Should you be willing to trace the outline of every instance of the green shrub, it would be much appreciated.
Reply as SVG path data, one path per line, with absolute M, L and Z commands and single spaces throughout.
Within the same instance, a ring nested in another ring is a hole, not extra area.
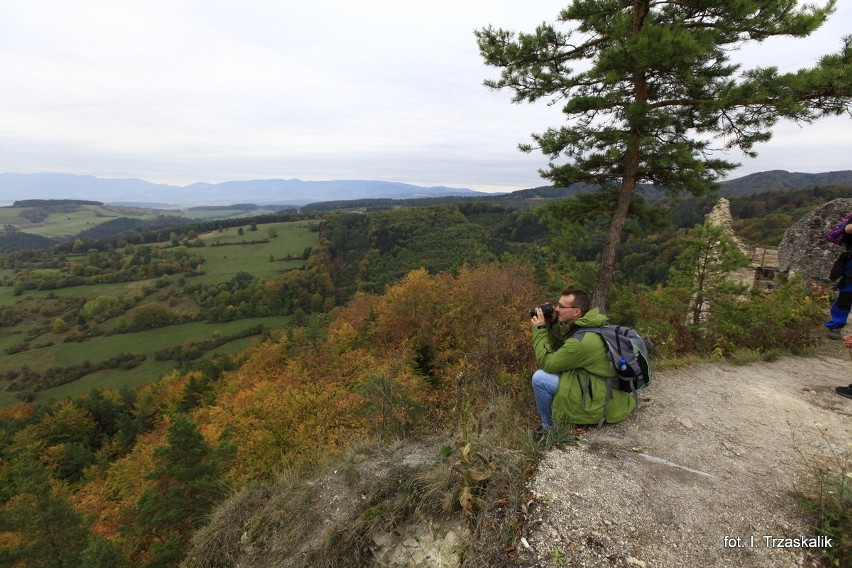
M 832 539 L 832 546 L 824 548 L 823 552 L 828 559 L 828 565 L 841 567 L 852 565 L 852 473 L 842 470 L 837 478 L 825 478 L 816 493 L 812 494 L 799 493 L 795 495 L 805 510 L 814 515 L 817 519 L 816 526 L 817 533 Z
M 703 329 L 702 351 L 726 356 L 739 349 L 750 349 L 763 353 L 775 350 L 802 353 L 815 346 L 811 330 L 824 318 L 827 305 L 822 294 L 814 293 L 799 279 L 794 279 L 772 290 L 754 290 L 748 298 L 719 301 L 713 305 L 710 315 Z

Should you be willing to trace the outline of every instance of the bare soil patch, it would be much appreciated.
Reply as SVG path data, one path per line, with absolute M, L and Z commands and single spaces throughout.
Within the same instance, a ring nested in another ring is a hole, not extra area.
M 653 567 L 712 566 L 727 567 L 818 566 L 821 550 L 799 547 L 776 547 L 773 538 L 815 537 L 811 522 L 791 493 L 815 489 L 826 474 L 837 475 L 852 462 L 852 400 L 836 395 L 834 387 L 852 382 L 852 365 L 847 350 L 837 343 L 825 346 L 817 357 L 801 358 L 787 357 L 775 362 L 744 365 L 714 364 L 657 373 L 652 384 L 642 392 L 642 405 L 637 414 L 622 423 L 584 432 L 576 446 L 550 451 L 540 463 L 538 473 L 529 485 L 534 497 L 525 548 L 519 550 L 518 565 L 546 567 L 567 566 L 644 566 Z

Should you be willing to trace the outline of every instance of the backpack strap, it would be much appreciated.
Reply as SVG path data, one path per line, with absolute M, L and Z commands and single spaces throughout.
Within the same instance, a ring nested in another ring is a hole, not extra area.
M 606 393 L 604 403 L 602 416 L 597 426 L 598 429 L 602 428 L 605 422 L 608 415 L 608 410 L 609 404 L 612 394 L 612 379 L 605 379 L 606 385 Z
M 606 383 L 606 394 L 605 396 L 602 417 L 597 426 L 598 429 L 602 427 L 608 416 L 608 412 L 609 402 L 612 397 L 613 382 L 620 380 L 616 377 L 605 377 L 586 371 L 588 377 L 595 376 Z M 635 403 L 635 410 L 639 410 L 640 402 L 638 395 L 638 391 L 635 387 L 635 383 L 633 378 L 629 378 L 632 390 L 631 395 L 634 399 Z M 589 378 L 587 383 L 590 390 L 591 389 L 590 380 Z

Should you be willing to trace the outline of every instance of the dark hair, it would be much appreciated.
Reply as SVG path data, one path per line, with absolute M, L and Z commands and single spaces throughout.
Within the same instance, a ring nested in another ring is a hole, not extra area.
M 569 288 L 563 290 L 561 294 L 563 296 L 574 296 L 573 304 L 584 314 L 588 312 L 590 308 L 590 299 L 588 295 L 584 290 Z

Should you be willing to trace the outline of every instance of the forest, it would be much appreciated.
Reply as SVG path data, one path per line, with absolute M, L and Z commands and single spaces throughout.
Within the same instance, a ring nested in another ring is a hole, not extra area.
M 477 434 L 470 421 L 500 401 L 512 400 L 519 423 L 533 424 L 534 412 L 527 382 L 533 364 L 526 313 L 567 286 L 591 288 L 607 225 L 599 215 L 582 211 L 583 201 L 570 198 L 519 208 L 475 200 L 294 213 L 120 231 L 103 238 L 80 234 L 59 245 L 8 252 L 0 257 L 0 388 L 0 563 L 6 566 L 104 567 L 205 565 L 197 560 L 198 536 L 218 507 L 246 488 L 262 487 L 283 475 L 305 476 L 342 455 L 357 440 L 403 440 L 433 435 L 449 424 L 465 435 L 437 459 L 458 458 L 446 485 L 449 508 L 464 512 L 474 526 L 487 514 L 496 528 L 480 539 L 496 551 L 515 536 L 513 516 L 495 522 L 493 504 L 518 503 L 507 478 L 522 478 L 531 458 L 522 456 L 499 476 L 494 455 L 472 460 Z M 782 278 L 772 290 L 745 290 L 717 278 L 696 291 L 694 268 L 710 241 L 724 238 L 702 222 L 717 199 L 707 197 L 655 202 L 642 222 L 627 226 L 618 250 L 618 274 L 607 312 L 611 320 L 634 326 L 654 341 L 654 360 L 739 357 L 746 351 L 765 357 L 807 352 L 833 292 Z M 735 231 L 751 244 L 777 245 L 787 227 L 818 205 L 839 197 L 852 197 L 852 186 L 829 186 L 730 198 Z M 715 306 L 708 319 L 688 319 L 691 299 L 699 292 Z M 388 504 L 372 494 L 365 496 L 365 520 Z M 716 268 L 742 266 L 746 260 L 730 251 Z M 366 551 L 342 549 L 353 566 Z M 258 543 L 275 527 L 254 527 Z M 767 333 L 782 325 L 790 334 Z

